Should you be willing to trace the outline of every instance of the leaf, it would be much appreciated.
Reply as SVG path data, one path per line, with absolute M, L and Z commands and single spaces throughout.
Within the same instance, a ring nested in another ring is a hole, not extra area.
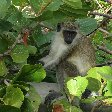
M 23 45 L 16 45 L 16 46 L 11 53 L 11 56 L 14 62 L 18 63 L 22 63 L 26 61 L 29 56 L 28 50 L 27 47 L 26 47 Z
M 24 65 L 19 74 L 18 75 L 16 80 L 21 81 L 32 82 L 32 81 L 36 82 L 40 82 L 46 77 L 46 73 L 44 69 L 43 69 L 41 65 L 37 64 L 39 65 Z
M 10 30 L 12 28 L 12 24 L 9 22 L 4 20 L 0 20 L 0 30 L 1 32 Z M 1 39 L 1 38 L 0 37 L 0 39 Z
M 98 80 L 94 78 L 88 77 L 87 76 L 88 84 L 87 89 L 89 89 L 91 91 L 96 91 L 97 92 L 101 87 L 101 82 Z
M 30 54 L 36 54 L 37 50 L 38 49 L 34 46 L 29 45 L 28 48 L 29 55 Z
M 48 10 L 49 11 L 44 11 L 42 15 L 38 16 L 38 21 L 43 21 L 48 20 L 52 18 L 53 18 L 53 12 Z
M 78 77 L 71 79 L 67 82 L 67 89 L 68 89 L 70 94 L 74 96 L 81 96 L 82 94 L 85 90 L 88 84 L 88 80 L 84 77 L 78 76 Z
M 0 112 L 21 112 L 20 109 L 17 108 L 9 105 L 0 105 Z
M 19 26 L 20 21 L 21 23 L 22 16 L 21 12 L 16 8 L 18 7 L 12 6 L 11 6 L 8 11 L 7 14 L 8 12 L 8 16 L 7 21 L 8 21 L 14 25 L 19 25 L 15 27 L 18 27 Z
M 41 98 L 32 86 L 31 86 L 29 91 L 26 97 L 22 107 L 22 112 L 37 112 L 40 104 L 41 102 Z
M 10 2 L 7 2 L 7 0 L 0 0 L 0 18 L 6 17 L 5 16 L 7 11 L 10 5 Z
M 39 46 L 45 44 L 46 43 L 50 43 L 53 38 L 54 32 L 51 32 L 45 35 L 39 34 L 38 33 L 38 37 L 33 37 L 36 39 L 37 43 Z M 35 34 L 34 36 L 36 36 Z
M 29 90 L 30 84 L 28 84 L 25 82 L 19 81 L 17 81 L 13 83 L 13 87 L 18 88 L 22 89 L 21 90 L 24 94 L 25 96 Z
M 3 60 L 0 60 L 0 76 L 6 75 L 8 71 L 5 64 Z
M 103 93 L 104 91 L 104 96 L 112 96 L 112 81 L 107 81 L 106 87 L 104 88 Z
M 100 67 L 93 67 L 95 68 L 91 68 L 87 73 L 87 76 L 85 77 L 89 77 L 94 78 L 100 81 L 101 81 L 102 76 L 97 72 L 99 68 Z
M 17 6 L 25 6 L 28 2 L 28 0 L 12 0 L 12 3 Z
M 52 2 L 47 8 L 47 10 L 54 11 L 58 10 L 59 9 L 62 4 L 63 6 L 63 2 L 60 0 L 52 0 Z
M 38 15 L 38 12 L 40 16 L 44 11 L 45 11 L 47 6 L 51 3 L 52 3 L 52 0 L 29 0 L 30 4 L 34 10 Z
M 20 88 L 15 88 L 12 86 L 8 86 L 6 89 L 6 93 L 3 97 L 3 101 L 5 105 L 8 105 L 13 106 L 19 108 L 21 107 L 22 103 L 23 103 L 24 97 L 23 93 Z
M 22 12 L 23 17 L 28 18 L 35 18 L 36 16 L 35 12 L 31 9 L 33 8 L 27 6 L 27 7 L 24 8 Z
M 75 9 L 79 9 L 82 8 L 82 4 L 81 0 L 62 0 L 64 3 L 69 5 L 73 8 Z
M 108 80 L 112 81 L 112 67 L 108 66 L 102 66 L 104 67 L 100 67 L 97 69 L 97 73 L 101 74 L 100 75 Z
M 94 31 L 96 28 L 97 30 L 97 21 L 95 19 L 91 18 L 86 18 L 84 19 L 77 19 L 76 23 L 79 24 L 80 30 L 82 34 L 87 35 Z
M 6 86 L 2 85 L 0 85 L 0 98 L 4 96 L 6 92 Z

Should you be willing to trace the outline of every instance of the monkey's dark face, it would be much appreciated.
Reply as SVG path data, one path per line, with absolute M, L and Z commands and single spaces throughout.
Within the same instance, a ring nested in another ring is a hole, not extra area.
M 57 32 L 63 31 L 62 32 L 64 40 L 67 44 L 71 44 L 76 36 L 77 34 L 76 29 L 77 31 L 77 27 L 76 24 L 75 24 L 71 22 L 66 22 L 68 23 L 58 23 L 57 26 Z
M 68 30 L 63 30 L 62 34 L 63 33 L 64 40 L 67 44 L 71 44 L 72 43 L 74 38 L 76 37 L 77 33 L 76 31 Z

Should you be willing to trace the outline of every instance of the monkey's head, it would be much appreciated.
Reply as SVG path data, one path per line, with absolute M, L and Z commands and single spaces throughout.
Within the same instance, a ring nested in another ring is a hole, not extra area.
M 73 41 L 73 40 L 76 36 L 78 32 L 77 33 L 79 26 L 78 28 L 78 24 L 77 26 L 75 22 L 66 22 L 64 23 L 58 23 L 57 28 L 57 32 L 62 32 L 62 33 L 64 40 L 67 44 L 71 44 Z

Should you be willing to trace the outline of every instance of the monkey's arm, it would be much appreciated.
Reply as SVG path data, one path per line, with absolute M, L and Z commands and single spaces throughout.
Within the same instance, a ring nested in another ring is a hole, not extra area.
M 49 55 L 41 59 L 40 61 L 44 62 L 44 68 L 52 68 L 59 64 L 60 62 L 61 61 L 67 58 L 68 54 L 71 52 L 74 47 L 75 46 L 79 43 L 81 38 L 82 38 L 82 35 L 78 34 L 80 35 L 77 35 L 77 36 L 70 45 L 66 45 L 64 42 L 64 44 L 60 43 L 60 41 L 57 43 L 57 40 L 55 40 L 56 43 L 53 43 L 51 47 L 51 51 L 50 51 Z

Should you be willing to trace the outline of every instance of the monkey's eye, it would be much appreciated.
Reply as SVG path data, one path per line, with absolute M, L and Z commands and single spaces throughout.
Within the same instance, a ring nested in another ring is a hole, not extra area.
M 64 40 L 67 44 L 71 44 L 72 43 L 74 38 L 76 37 L 77 33 L 76 31 L 64 30 L 63 33 Z

